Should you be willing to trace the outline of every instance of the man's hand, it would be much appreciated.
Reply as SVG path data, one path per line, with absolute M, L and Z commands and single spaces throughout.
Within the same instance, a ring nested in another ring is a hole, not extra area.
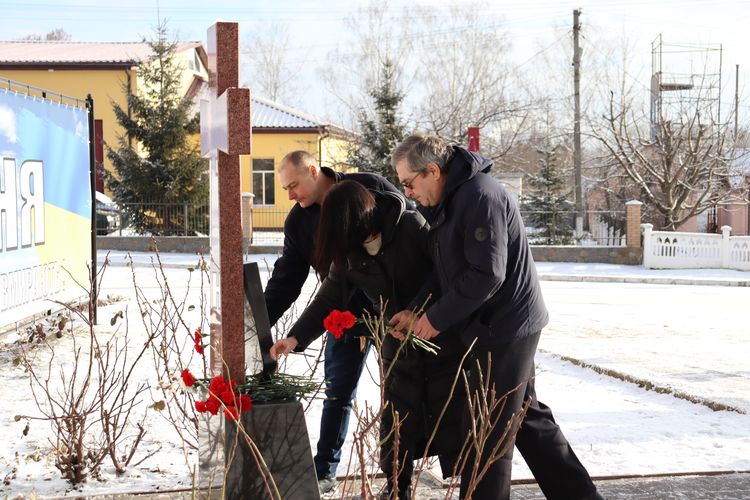
M 418 317 L 412 310 L 402 310 L 394 315 L 388 323 L 393 327 L 390 334 L 402 342 L 405 338 L 404 332 L 408 332 L 412 330 L 417 321 Z
M 413 331 L 415 336 L 423 340 L 429 340 L 437 336 L 440 332 L 433 327 L 428 318 L 426 314 L 422 314 L 416 322 L 413 327 Z
M 270 350 L 270 355 L 273 360 L 276 360 L 282 355 L 286 356 L 297 347 L 298 343 L 297 339 L 293 337 L 282 339 L 273 344 Z

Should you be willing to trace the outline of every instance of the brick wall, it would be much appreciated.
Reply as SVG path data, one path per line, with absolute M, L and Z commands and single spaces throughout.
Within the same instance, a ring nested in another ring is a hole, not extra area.
M 642 262 L 642 248 L 618 247 L 590 247 L 568 246 L 532 246 L 531 247 L 533 257 L 536 262 L 565 262 L 598 263 L 630 265 L 640 265 Z
M 532 253 L 536 262 L 564 262 L 605 263 L 631 265 L 640 265 L 642 261 L 642 248 L 614 247 L 543 246 L 531 246 Z M 154 251 L 155 244 L 161 252 L 201 253 L 207 256 L 209 249 L 209 239 L 205 237 L 120 237 L 109 236 L 97 238 L 97 249 L 102 250 L 108 250 L 147 252 Z M 281 246 L 260 246 L 254 245 L 249 248 L 249 253 L 281 253 Z

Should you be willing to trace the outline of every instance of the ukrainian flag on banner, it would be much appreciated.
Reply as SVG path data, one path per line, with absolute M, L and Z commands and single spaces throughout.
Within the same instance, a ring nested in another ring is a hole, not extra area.
M 50 101 L 0 88 L 0 272 L 0 327 L 51 308 L 50 300 L 68 300 L 85 295 L 89 287 L 87 263 L 91 262 L 91 211 L 88 113 L 86 109 Z

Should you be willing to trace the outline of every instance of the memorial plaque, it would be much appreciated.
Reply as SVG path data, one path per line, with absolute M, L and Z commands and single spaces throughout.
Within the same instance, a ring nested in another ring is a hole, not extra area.
M 320 500 L 315 469 L 305 422 L 303 408 L 300 402 L 289 403 L 269 403 L 256 405 L 248 412 L 242 415 L 241 422 L 243 428 L 260 453 L 281 499 Z M 236 424 L 228 421 L 226 442 L 227 458 L 227 481 L 226 496 L 231 499 L 253 499 L 276 498 L 275 493 L 270 496 L 268 488 L 273 489 L 267 476 L 259 466 L 254 452 L 242 433 L 238 437 Z
M 253 408 L 241 417 L 242 427 L 263 458 L 266 467 L 260 466 L 253 449 L 243 434 L 237 432 L 236 424 L 227 421 L 226 451 L 227 497 L 232 499 L 253 498 L 275 498 L 275 493 L 269 494 L 268 488 L 274 489 L 268 477 L 269 473 L 282 499 L 319 499 L 317 480 L 302 404 L 298 401 L 254 404 Z M 249 372 L 270 375 L 276 371 L 277 363 L 269 356 L 273 340 L 257 263 L 246 263 L 244 267 L 246 308 L 245 318 L 246 354 Z

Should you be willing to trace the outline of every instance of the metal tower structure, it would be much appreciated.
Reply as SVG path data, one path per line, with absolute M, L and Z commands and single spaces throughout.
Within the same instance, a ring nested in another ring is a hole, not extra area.
M 650 114 L 653 138 L 659 126 L 666 121 L 683 122 L 686 118 L 698 116 L 702 125 L 721 125 L 722 44 L 712 44 L 665 43 L 660 33 L 652 42 L 651 107 Z

